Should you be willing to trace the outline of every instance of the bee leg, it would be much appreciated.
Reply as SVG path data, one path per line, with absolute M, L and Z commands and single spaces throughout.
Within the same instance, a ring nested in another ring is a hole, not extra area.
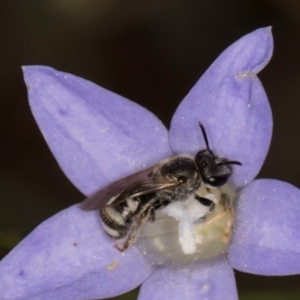
M 227 216 L 227 222 L 226 226 L 222 240 L 224 243 L 228 243 L 230 239 L 231 235 L 231 228 L 233 224 L 233 213 L 232 208 L 230 204 L 230 200 L 227 194 L 223 193 L 221 196 L 220 204 L 223 206 L 224 210 L 224 211 L 219 213 L 216 215 L 211 219 L 205 222 L 204 221 L 204 225 L 208 225 L 224 217 L 225 216 Z
M 126 237 L 124 244 L 120 247 L 117 245 L 114 246 L 121 252 L 123 252 L 130 246 L 135 242 L 139 234 L 141 227 L 145 221 L 155 222 L 155 211 L 154 207 L 149 206 L 144 212 L 140 214 L 136 221 L 132 223 L 132 226 L 129 232 Z
M 140 230 L 140 226 L 138 222 L 134 223 L 132 223 L 132 225 L 129 231 L 123 240 L 124 240 L 124 242 L 122 246 L 116 245 L 114 246 L 121 252 L 123 252 L 129 248 L 136 240 L 138 236 Z
M 117 245 L 115 245 L 113 246 L 121 252 L 123 252 L 127 249 L 124 249 L 124 247 L 120 247 Z
M 224 243 L 228 243 L 230 239 L 231 235 L 231 228 L 233 224 L 233 212 L 232 208 L 230 204 L 230 200 L 227 194 L 222 194 L 221 197 L 221 204 L 223 205 L 225 213 L 227 216 L 227 221 L 226 228 L 224 234 L 223 239 L 222 239 Z
M 156 208 L 152 207 L 149 209 L 149 213 L 148 220 L 150 223 L 154 223 L 155 219 L 155 209 Z
M 129 233 L 129 235 L 126 239 L 124 243 L 121 247 L 117 245 L 114 245 L 114 247 L 118 249 L 121 252 L 123 252 L 129 248 L 129 246 L 136 240 L 136 236 L 135 238 L 134 233 Z
M 220 212 L 211 219 L 203 223 L 205 224 L 202 225 L 208 225 L 220 219 L 226 215 L 226 212 Z

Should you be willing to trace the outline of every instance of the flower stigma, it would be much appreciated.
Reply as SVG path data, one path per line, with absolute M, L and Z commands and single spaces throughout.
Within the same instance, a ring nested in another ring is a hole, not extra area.
M 231 236 L 234 214 L 234 208 L 236 195 L 233 189 L 227 184 L 218 188 L 214 188 L 203 185 L 196 191 L 197 196 L 210 200 L 212 204 L 208 206 L 203 205 L 193 196 L 187 200 L 170 204 L 156 213 L 156 219 L 154 223 L 149 223 L 145 225 L 137 242 L 137 245 L 144 255 L 151 256 L 155 263 L 162 264 L 168 261 L 179 263 L 188 263 L 192 261 L 204 260 L 212 258 L 220 255 L 226 253 Z

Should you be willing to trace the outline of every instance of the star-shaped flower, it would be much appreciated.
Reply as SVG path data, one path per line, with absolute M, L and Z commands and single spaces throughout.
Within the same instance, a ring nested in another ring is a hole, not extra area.
M 275 275 L 295 274 L 300 272 L 300 191 L 287 183 L 269 179 L 254 180 L 264 161 L 270 144 L 272 129 L 272 115 L 266 95 L 256 74 L 270 61 L 273 46 L 270 28 L 263 28 L 246 35 L 223 52 L 196 84 L 179 106 L 173 118 L 169 132 L 153 114 L 138 105 L 81 78 L 43 66 L 25 67 L 24 71 L 31 108 L 38 124 L 50 148 L 66 175 L 83 194 L 88 195 L 123 177 L 147 167 L 175 154 L 186 153 L 194 155 L 205 146 L 198 124 L 199 120 L 205 124 L 211 148 L 231 159 L 242 162 L 244 166 L 235 168 L 229 183 L 237 193 L 237 204 L 232 237 L 227 253 L 208 260 L 201 259 L 182 264 L 169 262 L 158 266 L 134 244 L 123 254 L 114 247 L 115 242 L 105 234 L 102 228 L 98 211 L 84 212 L 76 205 L 64 210 L 42 223 L 0 262 L 0 294 L 2 300 L 36 300 L 95 299 L 111 297 L 124 293 L 142 284 L 139 300 L 152 299 L 237 299 L 233 268 L 254 274 Z

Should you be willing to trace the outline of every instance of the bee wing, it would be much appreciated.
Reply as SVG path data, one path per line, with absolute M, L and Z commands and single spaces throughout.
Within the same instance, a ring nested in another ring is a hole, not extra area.
M 152 176 L 157 169 L 158 165 L 153 166 L 112 183 L 104 188 L 96 192 L 86 199 L 81 203 L 80 208 L 85 211 L 97 210 L 109 205 L 119 203 L 125 201 L 129 197 L 133 198 L 139 196 L 147 194 L 163 189 L 173 187 L 178 185 L 178 181 L 172 181 L 167 179 L 161 178 L 153 178 Z

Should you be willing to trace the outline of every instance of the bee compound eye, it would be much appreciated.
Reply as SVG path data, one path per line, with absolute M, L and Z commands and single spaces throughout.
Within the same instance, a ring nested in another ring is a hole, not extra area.
M 208 179 L 208 183 L 212 186 L 215 187 L 219 187 L 226 184 L 228 180 L 228 178 L 229 177 L 225 176 L 220 177 L 212 176 Z
M 178 176 L 177 179 L 179 183 L 186 183 L 187 181 L 187 177 L 183 176 Z

